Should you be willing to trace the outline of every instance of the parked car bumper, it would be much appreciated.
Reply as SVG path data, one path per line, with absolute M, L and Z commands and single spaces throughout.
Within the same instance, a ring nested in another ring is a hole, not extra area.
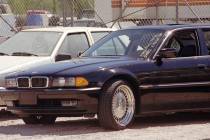
M 2 76 L 2 73 L 0 76 L 0 91 L 5 90 L 4 86 L 5 88 L 5 79 L 4 78 L 6 77 Z M 6 105 L 2 98 L 0 96 L 0 106 L 6 106 Z
M 7 109 L 15 114 L 20 115 L 36 115 L 34 114 L 40 115 L 51 114 L 59 116 L 67 116 L 82 115 L 86 114 L 97 113 L 98 95 L 101 89 L 99 88 L 87 88 L 83 89 L 46 89 L 40 90 L 36 89 L 32 90 L 4 90 L 0 91 L 1 93 L 1 97 L 5 102 L 7 106 Z

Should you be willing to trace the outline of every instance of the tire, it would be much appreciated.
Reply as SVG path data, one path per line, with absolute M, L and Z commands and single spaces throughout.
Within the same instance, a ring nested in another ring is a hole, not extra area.
M 109 83 L 104 89 L 99 98 L 99 104 L 98 117 L 100 125 L 105 128 L 117 130 L 121 130 L 124 129 L 132 123 L 134 117 L 135 109 L 135 99 L 132 88 L 131 87 L 128 83 L 122 80 L 116 80 L 109 82 Z
M 25 117 L 21 119 L 23 120 L 25 124 L 54 124 L 56 119 L 56 117 L 54 116 L 28 116 L 30 117 Z

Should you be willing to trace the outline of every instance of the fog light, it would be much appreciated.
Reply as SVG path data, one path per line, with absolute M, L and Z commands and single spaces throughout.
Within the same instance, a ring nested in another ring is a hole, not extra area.
M 13 101 L 7 101 L 5 102 L 8 107 L 13 107 L 14 105 Z
M 67 107 L 73 107 L 78 105 L 78 100 L 71 100 L 67 101 L 62 101 L 61 104 L 62 106 Z

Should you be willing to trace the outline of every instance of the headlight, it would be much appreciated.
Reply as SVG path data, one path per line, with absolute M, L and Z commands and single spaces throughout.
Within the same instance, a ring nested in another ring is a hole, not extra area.
M 59 78 L 54 78 L 52 83 L 52 87 L 83 87 L 88 86 L 89 82 L 83 77 L 67 77 L 69 78 L 63 77 L 57 77 Z
M 75 86 L 75 78 L 71 78 L 57 77 L 59 78 L 54 78 L 53 81 L 52 86 L 55 87 L 70 87 L 68 86 L 72 87 L 70 86 Z
M 12 79 L 7 79 L 5 80 L 5 84 L 7 88 L 12 88 L 17 87 L 17 83 L 15 78 L 10 78 Z

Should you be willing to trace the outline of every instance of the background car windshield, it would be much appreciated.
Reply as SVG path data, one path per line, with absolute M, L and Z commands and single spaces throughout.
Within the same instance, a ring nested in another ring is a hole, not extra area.
M 133 55 L 141 57 L 146 57 L 155 46 L 160 39 L 163 35 L 164 31 L 163 31 L 159 29 L 134 29 L 136 30 L 130 29 L 132 30 L 123 30 L 115 32 L 112 33 L 103 39 L 99 41 L 92 47 L 83 54 L 82 56 L 87 56 L 91 57 L 98 56 L 116 56 Z
M 53 52 L 54 48 L 56 45 L 62 34 L 63 33 L 57 32 L 42 32 L 29 31 L 25 32 L 21 32 L 17 34 L 8 40 L 1 44 L 0 45 L 0 53 L 6 54 L 9 55 L 15 55 L 19 54 L 24 56 L 24 54 L 40 56 L 49 56 Z

